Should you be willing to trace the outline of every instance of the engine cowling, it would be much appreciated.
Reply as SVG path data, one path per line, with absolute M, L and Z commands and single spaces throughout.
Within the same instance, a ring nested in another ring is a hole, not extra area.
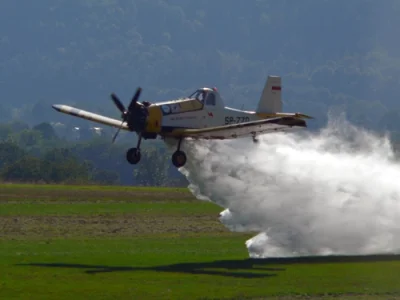
M 133 131 L 141 132 L 145 130 L 147 125 L 147 120 L 149 113 L 148 114 L 148 109 L 142 105 L 137 105 L 133 111 L 129 112 L 129 114 L 127 120 L 127 124 L 130 130 Z

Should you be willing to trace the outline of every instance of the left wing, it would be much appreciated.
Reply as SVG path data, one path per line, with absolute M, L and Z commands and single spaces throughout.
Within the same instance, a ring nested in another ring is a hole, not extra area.
M 125 130 L 129 130 L 129 128 L 125 122 L 122 123 L 122 121 L 97 114 L 65 105 L 52 105 L 53 108 L 58 111 L 67 114 L 81 118 L 91 121 L 110 126 L 123 129 Z
M 294 127 L 302 128 L 307 127 L 306 122 L 301 119 L 293 117 L 279 117 L 260 120 L 237 124 L 220 126 L 198 129 L 177 129 L 171 132 L 171 135 L 175 137 L 187 137 L 207 139 L 229 139 L 247 135 L 264 133 L 290 130 Z

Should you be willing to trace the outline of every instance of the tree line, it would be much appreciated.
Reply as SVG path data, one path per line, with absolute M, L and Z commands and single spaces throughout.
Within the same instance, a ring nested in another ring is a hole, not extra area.
M 139 166 L 133 166 L 126 162 L 125 156 L 126 150 L 134 145 L 135 141 L 130 138 L 128 143 L 123 143 L 124 139 L 120 137 L 115 144 L 111 144 L 111 135 L 84 134 L 73 139 L 70 135 L 61 137 L 50 123 L 43 122 L 31 127 L 25 123 L 16 121 L 0 124 L 0 181 L 18 183 L 79 184 L 114 185 L 156 186 L 186 187 L 188 183 L 186 179 L 170 162 L 171 155 L 162 141 L 157 140 L 142 144 L 142 158 Z M 400 139 L 392 135 L 392 142 L 396 155 L 399 156 L 400 150 Z
M 142 158 L 139 168 L 128 164 L 125 159 L 125 152 L 129 146 L 120 143 L 112 144 L 108 137 L 92 135 L 75 140 L 59 137 L 51 124 L 44 122 L 31 127 L 21 122 L 13 122 L 0 125 L 0 180 L 4 182 L 52 183 L 120 185 L 167 186 L 187 186 L 186 178 L 170 164 L 170 156 L 162 142 L 148 143 L 142 147 Z

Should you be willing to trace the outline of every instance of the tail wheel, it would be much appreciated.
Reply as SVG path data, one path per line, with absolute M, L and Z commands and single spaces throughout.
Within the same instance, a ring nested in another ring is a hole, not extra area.
M 136 164 L 140 161 L 141 157 L 141 154 L 139 149 L 135 148 L 132 148 L 127 151 L 126 156 L 127 161 L 131 164 Z
M 186 155 L 183 151 L 179 150 L 178 150 L 174 152 L 172 156 L 172 162 L 175 167 L 179 168 L 185 165 L 185 164 L 187 160 Z

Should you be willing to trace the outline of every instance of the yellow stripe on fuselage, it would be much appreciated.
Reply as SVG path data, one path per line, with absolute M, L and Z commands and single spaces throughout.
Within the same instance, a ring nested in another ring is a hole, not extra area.
M 152 133 L 157 133 L 161 132 L 162 114 L 161 107 L 156 105 L 150 105 L 148 108 L 149 115 L 148 116 L 147 121 L 146 131 Z
M 180 112 L 187 112 L 199 110 L 203 108 L 203 105 L 199 100 L 195 99 L 190 99 L 192 100 L 188 100 L 180 102 Z

